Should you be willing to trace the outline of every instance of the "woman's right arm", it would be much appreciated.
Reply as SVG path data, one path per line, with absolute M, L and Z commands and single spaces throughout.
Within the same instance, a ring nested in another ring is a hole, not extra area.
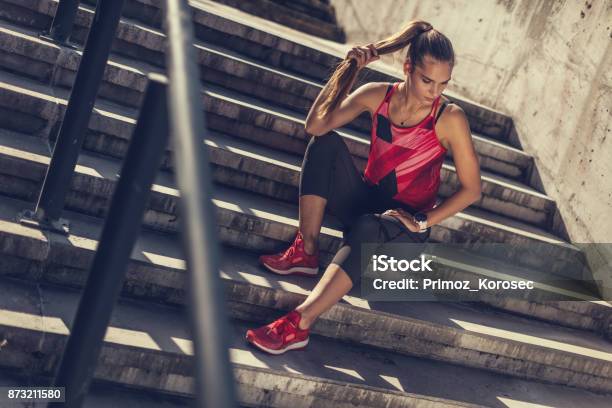
M 341 101 L 335 109 L 329 112 L 324 117 L 320 113 L 320 108 L 324 101 L 329 91 L 330 84 L 327 83 L 315 100 L 306 118 L 305 127 L 306 132 L 315 136 L 320 136 L 351 121 L 364 111 L 374 112 L 375 108 L 375 104 L 381 100 L 381 92 L 385 92 L 386 88 L 386 84 L 382 83 L 372 83 L 364 84 L 353 92 L 347 95 L 343 95 Z M 347 58 L 356 59 L 359 70 L 369 63 L 380 58 L 371 44 L 370 45 L 365 47 L 355 47 L 348 53 Z
M 305 128 L 306 132 L 315 136 L 320 136 L 326 134 L 331 130 L 340 127 L 353 120 L 364 111 L 368 111 L 373 112 L 375 109 L 374 105 L 380 101 L 387 87 L 387 83 L 369 83 L 361 86 L 342 100 L 336 109 L 328 113 L 325 117 L 321 117 L 319 113 L 319 107 L 322 102 L 325 88 L 321 92 L 313 104 L 306 119 Z

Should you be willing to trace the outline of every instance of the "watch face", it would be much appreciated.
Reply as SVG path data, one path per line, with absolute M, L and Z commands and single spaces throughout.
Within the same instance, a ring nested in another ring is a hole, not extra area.
M 420 222 L 428 221 L 427 220 L 427 218 L 426 214 L 419 212 L 414 215 L 414 217 L 415 221 Z

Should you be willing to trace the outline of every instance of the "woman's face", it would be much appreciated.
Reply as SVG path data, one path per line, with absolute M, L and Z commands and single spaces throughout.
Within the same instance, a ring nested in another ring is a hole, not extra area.
M 404 70 L 409 88 L 410 95 L 414 97 L 421 102 L 428 105 L 432 103 L 435 99 L 441 95 L 451 78 L 452 70 L 450 63 L 446 62 L 440 62 L 434 59 L 430 56 L 426 54 L 422 66 L 416 65 L 414 70 L 410 72 L 411 65 L 408 58 L 404 64 Z

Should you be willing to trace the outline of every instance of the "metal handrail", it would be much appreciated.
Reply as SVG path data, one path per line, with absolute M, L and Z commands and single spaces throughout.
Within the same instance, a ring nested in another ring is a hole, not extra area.
M 174 147 L 177 182 L 181 193 L 180 210 L 183 216 L 182 233 L 189 275 L 190 305 L 192 336 L 194 342 L 196 378 L 195 387 L 200 407 L 235 408 L 233 377 L 226 340 L 228 331 L 223 291 L 219 274 L 219 249 L 216 234 L 215 214 L 212 201 L 211 170 L 204 141 L 205 129 L 199 69 L 195 55 L 192 12 L 186 0 L 166 0 L 165 19 L 167 39 L 166 65 L 169 78 L 169 121 Z
M 50 403 L 48 407 L 80 408 L 89 389 L 114 306 L 121 291 L 130 254 L 139 233 L 148 196 L 170 132 L 174 135 L 177 180 L 181 198 L 179 206 L 182 217 L 182 238 L 189 273 L 190 323 L 194 346 L 197 407 L 235 408 L 234 383 L 227 345 L 227 324 L 223 288 L 219 274 L 219 252 L 212 198 L 212 186 L 208 153 L 203 142 L 204 124 L 200 77 L 194 51 L 193 18 L 186 0 L 167 0 L 165 6 L 168 46 L 166 54 L 169 83 L 163 77 L 150 75 L 144 101 L 110 206 L 99 243 L 54 382 L 56 386 L 65 387 L 65 404 Z M 50 163 L 35 211 L 26 213 L 21 222 L 68 234 L 68 223 L 60 218 L 73 173 L 119 21 L 124 0 L 98 0 L 96 11 Z M 61 0 L 51 31 L 61 40 L 68 40 L 79 1 Z
M 193 20 L 186 0 L 166 0 L 165 9 L 168 43 L 166 55 L 169 82 L 151 75 L 137 124 L 109 210 L 101 237 L 54 383 L 65 388 L 66 402 L 60 406 L 73 408 L 80 407 L 89 388 L 114 305 L 120 293 L 131 251 L 139 233 L 147 198 L 169 134 L 173 135 L 177 182 L 181 196 L 179 206 L 183 221 L 182 238 L 189 279 L 189 316 L 194 347 L 197 403 L 199 407 L 232 408 L 236 406 L 232 371 L 226 344 L 228 331 L 222 283 L 219 274 L 219 250 L 215 229 L 210 163 L 203 139 L 205 129 L 200 79 L 194 51 Z M 43 187 L 35 212 L 26 215 L 22 221 L 65 233 L 69 231 L 60 218 L 71 179 L 120 16 L 123 0 L 98 0 L 96 12 Z M 56 407 L 58 403 L 50 403 L 48 407 Z
M 113 309 L 122 288 L 127 266 L 132 249 L 140 231 L 145 208 L 154 178 L 162 158 L 167 142 L 168 134 L 166 86 L 166 79 L 158 75 L 150 75 L 143 105 L 117 184 L 99 243 L 87 280 L 54 383 L 57 387 L 65 387 L 65 403 L 50 403 L 48 407 L 58 407 L 75 408 L 80 407 L 87 393 L 96 365 Z
M 67 234 L 69 230 L 68 222 L 61 219 L 67 193 L 70 187 L 69 181 L 72 177 L 85 136 L 88 124 L 102 78 L 119 21 L 124 0 L 98 0 L 95 13 L 72 89 L 68 104 L 53 151 L 53 155 L 44 180 L 43 186 L 34 211 L 25 210 L 21 222 L 28 225 L 32 225 L 62 233 Z
M 80 1 L 78 0 L 60 0 L 53 19 L 51 26 L 48 31 L 41 33 L 41 37 L 66 46 L 75 47 L 69 42 Z

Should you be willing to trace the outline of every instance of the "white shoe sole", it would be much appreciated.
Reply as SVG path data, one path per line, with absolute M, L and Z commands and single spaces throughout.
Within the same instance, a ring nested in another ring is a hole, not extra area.
M 270 354 L 277 355 L 283 354 L 287 351 L 304 348 L 309 342 L 309 338 L 306 339 L 300 342 L 294 343 L 290 345 L 283 349 L 276 350 L 267 348 L 266 347 L 256 343 L 257 342 L 249 342 L 252 344 L 257 347 L 257 348 Z
M 289 275 L 296 274 L 294 275 L 314 276 L 318 274 L 319 268 L 294 267 L 288 270 L 279 270 L 272 267 L 264 263 L 263 265 L 270 271 L 279 275 Z

